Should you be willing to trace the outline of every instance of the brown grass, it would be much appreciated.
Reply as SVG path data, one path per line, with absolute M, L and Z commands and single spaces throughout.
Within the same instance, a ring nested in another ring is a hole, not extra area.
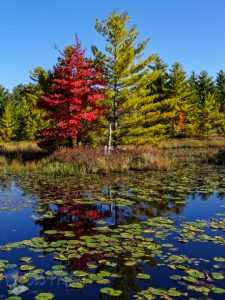
M 50 157 L 50 160 L 53 162 L 67 163 L 68 164 L 85 165 L 87 170 L 91 173 L 102 173 L 119 172 L 123 172 L 131 170 L 142 170 L 163 169 L 167 169 L 169 166 L 169 162 L 162 150 L 151 147 L 147 149 L 136 148 L 131 150 L 114 150 L 109 154 L 105 154 L 102 148 L 94 149 L 86 147 L 85 148 L 71 149 L 63 149 L 55 151 Z
M 222 145 L 225 140 L 224 138 L 214 138 L 209 142 L 215 146 L 197 148 L 197 146 L 190 148 L 185 145 L 192 145 L 190 140 L 169 140 L 164 148 L 149 146 L 123 146 L 118 149 L 113 151 L 109 154 L 104 153 L 104 149 L 100 147 L 96 149 L 89 147 L 73 148 L 75 149 L 64 148 L 56 151 L 50 155 L 41 149 L 34 143 L 9 143 L 0 145 L 0 174 L 8 173 L 13 174 L 34 173 L 34 172 L 45 175 L 54 176 L 71 176 L 69 175 L 81 176 L 87 174 L 94 174 L 98 173 L 105 174 L 120 172 L 127 172 L 131 170 L 141 171 L 154 170 L 165 170 L 178 168 L 191 163 L 201 163 L 213 162 L 213 158 L 218 154 L 218 145 Z M 221 154 L 217 161 L 224 161 L 225 154 Z

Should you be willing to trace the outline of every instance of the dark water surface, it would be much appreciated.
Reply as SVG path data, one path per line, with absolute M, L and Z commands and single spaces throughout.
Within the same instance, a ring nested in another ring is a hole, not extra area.
M 55 299 L 204 299 L 225 299 L 225 169 L 195 166 L 172 172 L 155 172 L 123 174 L 105 177 L 96 175 L 83 178 L 50 179 L 36 176 L 16 178 L 7 177 L 0 180 L 0 299 L 51 299 L 53 293 Z M 39 293 L 52 293 L 46 295 Z

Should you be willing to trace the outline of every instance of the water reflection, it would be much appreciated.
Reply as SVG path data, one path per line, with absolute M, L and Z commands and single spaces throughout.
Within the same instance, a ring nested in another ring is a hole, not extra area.
M 179 217 L 192 218 L 195 212 L 197 218 L 211 216 L 215 213 L 221 211 L 220 204 L 225 198 L 225 170 L 206 167 L 195 166 L 172 172 L 157 172 L 122 174 L 113 177 L 91 176 L 84 178 L 68 178 L 64 180 L 56 178 L 44 178 L 40 176 L 13 178 L 1 178 L 0 201 L 2 207 L 9 211 L 16 209 L 18 216 L 23 216 L 23 221 L 30 219 L 31 214 L 29 209 L 26 214 L 24 208 L 32 209 L 33 225 L 29 228 L 31 235 L 36 236 L 34 232 L 38 232 L 39 237 L 43 238 L 47 246 L 40 248 L 39 257 L 29 253 L 23 255 L 31 255 L 38 267 L 44 269 L 56 263 L 53 259 L 61 246 L 52 250 L 55 241 L 63 241 L 62 247 L 65 251 L 66 259 L 59 262 L 66 267 L 65 270 L 70 274 L 77 270 L 82 270 L 91 274 L 98 274 L 102 271 L 111 271 L 115 276 L 110 278 L 110 286 L 123 292 L 121 299 L 131 299 L 133 295 L 150 286 L 170 288 L 172 284 L 177 287 L 177 283 L 172 283 L 168 278 L 174 271 L 168 269 L 165 263 L 159 262 L 160 255 L 167 260 L 172 251 L 188 251 L 191 257 L 194 250 L 184 244 L 180 245 L 175 239 L 176 231 L 164 236 L 165 230 L 158 230 L 157 234 L 162 236 L 160 240 L 150 231 L 144 235 L 138 226 L 144 221 L 158 217 L 170 217 L 179 225 Z M 163 244 L 175 243 L 174 247 L 166 252 L 160 249 L 150 254 L 144 250 L 144 243 L 148 243 L 143 236 L 150 238 L 153 237 L 159 245 Z M 99 299 L 99 285 L 95 284 L 85 287 L 86 292 L 78 296 L 83 299 Z M 137 274 L 146 273 L 151 274 L 152 278 L 150 282 L 137 280 Z M 65 291 L 65 285 L 57 288 L 56 299 L 60 299 Z M 134 260 L 134 253 L 138 254 L 135 265 L 129 266 L 125 265 L 126 260 Z M 104 241 L 94 238 L 104 236 L 113 238 L 112 243 L 107 246 L 108 240 Z M 79 292 L 69 289 L 68 296 L 71 300 Z M 0 258 L 5 259 L 12 258 L 6 251 L 6 255 L 0 252 Z M 18 218 L 10 220 L 14 227 L 18 228 Z M 104 249 L 91 247 L 92 242 L 94 246 L 98 241 Z M 28 294 L 24 294 L 24 299 L 29 299 L 31 291 L 35 291 L 35 285 Z M 78 240 L 81 244 L 72 244 L 64 242 Z M 215 255 L 221 255 L 219 248 L 215 248 Z M 185 284 L 178 289 L 186 291 Z M 95 294 L 89 293 L 94 285 Z M 56 234 L 46 234 L 50 231 L 56 231 Z M 133 253 L 129 251 L 129 243 L 131 244 Z M 214 263 L 210 262 L 210 269 Z M 213 299 L 220 299 L 216 295 Z M 107 299 L 101 294 L 102 299 Z M 138 227 L 132 227 L 135 223 Z M 106 227 L 112 231 L 106 231 Z

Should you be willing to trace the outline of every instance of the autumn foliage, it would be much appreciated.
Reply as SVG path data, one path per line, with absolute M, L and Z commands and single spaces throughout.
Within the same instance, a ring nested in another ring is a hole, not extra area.
M 44 142 L 53 142 L 55 143 L 66 142 L 68 146 L 72 146 L 74 140 L 78 144 L 84 135 L 85 136 L 90 130 L 93 130 L 96 121 L 104 112 L 102 101 L 104 99 L 103 92 L 104 82 L 101 76 L 101 73 L 95 69 L 93 63 L 85 58 L 85 52 L 81 47 L 80 41 L 76 37 L 76 44 L 67 48 L 64 52 L 53 72 L 53 79 L 51 88 L 52 92 L 40 97 L 40 102 L 39 106 L 47 111 L 46 119 L 51 121 L 49 128 L 41 131 L 41 135 Z

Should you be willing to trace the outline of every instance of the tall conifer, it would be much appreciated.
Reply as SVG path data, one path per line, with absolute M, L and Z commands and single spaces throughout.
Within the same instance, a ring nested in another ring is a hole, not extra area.
M 155 61 L 156 55 L 151 55 L 143 59 L 143 52 L 148 42 L 148 39 L 138 43 L 136 42 L 138 35 L 135 25 L 129 27 L 129 15 L 125 12 L 119 14 L 116 10 L 106 19 L 101 22 L 97 19 L 96 24 L 96 29 L 106 40 L 105 51 L 101 52 L 94 45 L 92 48 L 96 64 L 102 69 L 108 88 L 105 93 L 107 101 L 110 103 L 108 117 L 108 121 L 112 128 L 113 142 L 115 146 L 119 143 L 134 143 L 141 144 L 149 142 L 153 142 L 164 134 L 164 126 L 156 121 L 158 106 L 154 104 L 155 95 L 151 95 L 149 91 L 149 84 L 157 79 L 161 71 L 151 71 L 149 67 Z

